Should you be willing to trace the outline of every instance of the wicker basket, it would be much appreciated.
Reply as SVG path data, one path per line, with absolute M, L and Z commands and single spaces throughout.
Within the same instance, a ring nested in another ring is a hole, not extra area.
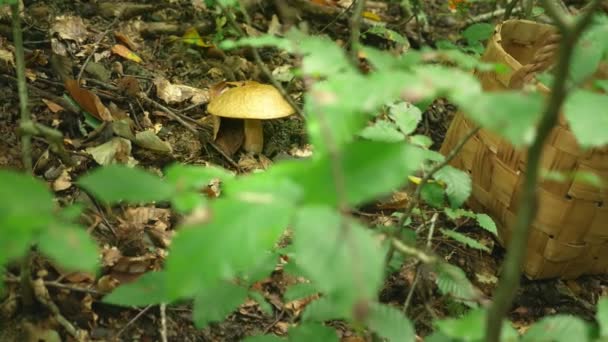
M 537 279 L 557 277 L 574 278 L 584 274 L 608 273 L 608 188 L 599 189 L 581 181 L 558 182 L 544 180 L 538 187 L 540 207 L 536 218 L 532 225 L 524 271 L 530 279 Z M 526 151 L 514 148 L 510 143 L 493 132 L 482 129 L 467 142 L 457 157 L 452 161 L 452 165 L 470 172 L 473 182 L 473 193 L 468 203 L 473 210 L 487 213 L 494 218 L 498 226 L 501 245 L 508 244 L 515 219 L 526 166 Z M 482 73 L 477 74 L 485 91 L 498 91 L 519 87 L 534 80 L 534 73 L 545 69 L 551 65 L 559 38 L 556 34 L 553 26 L 522 20 L 509 20 L 498 26 L 493 37 L 489 42 L 483 60 L 490 62 L 501 62 L 512 70 L 504 74 Z M 584 151 L 580 149 L 563 116 L 561 116 L 558 124 L 553 130 L 544 149 L 541 168 L 563 172 L 580 171 L 594 172 L 608 185 L 608 147 Z M 457 113 L 448 130 L 441 152 L 446 155 L 476 125 L 461 113 Z M 547 95 L 549 89 L 536 82 L 537 87 Z M 604 69 L 595 77 L 608 78 Z

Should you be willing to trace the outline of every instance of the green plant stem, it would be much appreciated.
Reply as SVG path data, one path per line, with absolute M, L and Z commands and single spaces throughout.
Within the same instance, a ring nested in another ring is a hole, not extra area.
M 522 195 L 514 229 L 505 258 L 502 276 L 495 293 L 493 301 L 488 311 L 485 335 L 485 342 L 498 342 L 501 334 L 502 322 L 508 311 L 517 292 L 527 248 L 530 226 L 536 216 L 538 208 L 538 200 L 537 187 L 541 157 L 544 144 L 551 131 L 557 122 L 560 108 L 567 95 L 566 84 L 572 57 L 577 41 L 582 33 L 590 23 L 592 14 L 601 1 L 594 0 L 592 10 L 585 13 L 573 23 L 566 18 L 564 13 L 558 10 L 550 0 L 542 0 L 543 6 L 548 14 L 557 24 L 562 36 L 553 86 L 546 106 L 536 131 L 536 136 L 528 152 L 528 159 Z
M 403 214 L 397 224 L 397 227 L 393 236 L 391 237 L 396 239 L 400 236 L 405 228 L 405 223 L 411 216 L 413 211 L 418 205 L 420 201 L 423 187 L 438 171 L 450 163 L 458 154 L 462 149 L 468 140 L 472 137 L 479 131 L 480 127 L 477 126 L 466 134 L 448 154 L 442 162 L 437 164 L 427 173 L 423 176 L 415 191 L 413 196 L 404 210 Z M 387 268 L 391 261 L 395 251 L 395 246 L 393 243 L 389 248 L 385 261 L 385 265 Z
M 19 4 L 17 1 L 15 4 L 11 4 L 12 16 L 12 27 L 15 50 L 15 56 L 18 92 L 20 107 L 21 124 L 23 125 L 31 122 L 30 114 L 28 108 L 28 96 L 25 75 L 25 68 L 23 42 L 22 31 L 21 29 Z M 23 166 L 27 173 L 32 173 L 31 135 L 26 133 L 21 136 L 21 146 L 23 162 Z
M 350 24 L 350 37 L 351 57 L 352 63 L 356 66 L 358 66 L 358 53 L 360 46 L 360 32 L 362 16 L 363 11 L 365 7 L 366 0 L 356 0 L 354 11 L 351 17 Z
M 503 21 L 505 21 L 511 18 L 513 11 L 519 2 L 521 0 L 512 0 L 506 5 L 505 10 L 505 12 L 503 17 Z

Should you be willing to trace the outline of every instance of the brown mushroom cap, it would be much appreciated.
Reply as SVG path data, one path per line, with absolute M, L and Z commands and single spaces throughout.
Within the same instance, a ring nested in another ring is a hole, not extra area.
M 294 110 L 277 89 L 271 85 L 251 81 L 242 86 L 229 89 L 212 99 L 207 106 L 207 110 L 210 114 L 222 117 L 248 119 L 272 119 L 285 117 L 294 113 Z

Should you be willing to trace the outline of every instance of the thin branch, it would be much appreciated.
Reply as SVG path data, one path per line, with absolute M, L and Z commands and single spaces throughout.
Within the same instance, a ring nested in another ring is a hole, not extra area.
M 575 21 L 574 25 L 569 24 L 570 21 L 563 18 L 563 13 L 556 10 L 551 0 L 541 0 L 546 12 L 558 23 L 562 23 L 558 27 L 562 36 L 562 41 L 560 45 L 558 61 L 555 71 L 555 80 L 546 106 L 536 131 L 536 136 L 529 150 L 522 195 L 513 232 L 505 258 L 502 276 L 487 314 L 485 341 L 492 342 L 498 342 L 501 332 L 503 319 L 506 315 L 511 305 L 519 287 L 519 282 L 526 253 L 531 224 L 535 218 L 538 210 L 538 199 L 537 188 L 542 151 L 546 140 L 558 120 L 560 109 L 567 95 L 566 85 L 572 57 L 578 39 L 590 23 L 593 14 L 600 4 L 599 0 L 594 1 L 589 11 L 584 13 Z
M 167 330 L 166 309 L 166 304 L 161 302 L 160 307 L 160 317 L 161 325 L 160 330 L 161 342 L 166 342 L 168 341 L 167 336 Z
M 30 123 L 31 119 L 28 107 L 28 96 L 25 75 L 25 66 L 22 31 L 21 27 L 20 16 L 19 2 L 15 2 L 14 4 L 11 4 L 12 16 L 12 27 L 15 50 L 15 57 L 17 80 L 17 84 L 20 108 L 20 112 L 21 124 L 24 125 Z M 22 147 L 21 145 L 23 163 L 23 167 L 27 173 L 32 173 L 31 139 L 31 134 L 23 134 L 21 138 Z
M 153 305 L 148 305 L 132 318 L 132 319 L 113 337 L 117 339 L 133 324 L 141 317 L 153 307 Z
M 403 307 L 402 311 L 406 314 L 409 306 L 413 297 L 416 287 L 421 275 L 420 260 L 416 264 L 416 271 L 415 276 L 407 296 L 405 301 Z M 433 237 L 436 221 L 439 213 L 435 213 L 432 217 L 430 221 L 430 226 L 429 231 L 427 235 L 426 246 L 427 250 L 431 248 L 432 235 Z
M 480 127 L 477 126 L 465 135 L 450 152 L 441 163 L 436 164 L 421 180 L 416 189 L 412 199 L 408 203 L 407 207 L 404 210 L 404 212 L 397 224 L 397 228 L 395 231 L 393 238 L 400 236 L 405 227 L 405 223 L 411 216 L 413 211 L 418 205 L 420 201 L 423 187 L 438 171 L 450 163 L 458 154 L 471 137 L 472 137 L 479 131 Z M 389 249 L 385 261 L 385 265 L 389 265 L 395 252 L 394 243 Z
M 356 0 L 354 11 L 351 17 L 350 24 L 350 45 L 351 59 L 352 63 L 356 66 L 358 65 L 358 54 L 360 46 L 360 32 L 361 26 L 362 14 L 365 8 L 366 0 Z
M 83 64 L 77 76 L 77 80 L 80 85 L 80 80 L 87 65 L 90 61 L 102 40 L 109 32 L 119 20 L 119 19 L 118 15 L 114 20 L 108 27 L 100 36 L 94 44 L 93 49 L 91 53 L 86 59 Z

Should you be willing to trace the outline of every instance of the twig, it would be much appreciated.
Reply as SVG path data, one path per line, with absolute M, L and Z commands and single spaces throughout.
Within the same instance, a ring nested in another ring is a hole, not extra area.
M 160 306 L 160 310 L 161 326 L 160 330 L 161 342 L 167 342 L 167 331 L 166 310 L 166 304 L 161 302 Z
M 187 122 L 179 115 L 174 112 L 170 109 L 160 103 L 149 98 L 143 91 L 138 94 L 139 99 L 152 105 L 163 111 L 170 117 L 175 120 L 183 126 L 189 131 L 199 137 L 199 132 L 197 129 Z M 231 166 L 240 171 L 240 168 L 236 162 L 216 145 L 210 141 L 205 142 L 210 145 L 217 152 L 230 163 Z
M 331 21 L 318 31 L 319 36 L 321 34 L 328 28 L 336 22 L 342 17 L 349 11 L 350 11 L 355 3 L 355 1 L 354 1 L 350 3 L 350 4 L 347 8 L 334 17 Z
M 503 19 L 503 21 L 505 21 L 511 18 L 511 16 L 514 12 L 516 7 L 517 6 L 520 0 L 512 0 L 506 5 Z M 521 10 L 521 7 L 517 7 L 518 8 Z
M 31 118 L 28 108 L 28 96 L 25 75 L 25 67 L 23 43 L 23 39 L 20 18 L 19 2 L 15 2 L 14 4 L 11 4 L 12 18 L 12 27 L 15 50 L 15 57 L 17 80 L 17 84 L 20 107 L 20 111 L 21 125 L 25 125 L 31 122 Z M 21 138 L 23 166 L 27 173 L 32 173 L 31 141 L 31 134 L 23 134 Z
M 415 290 L 421 274 L 420 261 L 416 262 L 416 271 L 415 276 L 410 289 L 404 303 L 402 311 L 406 313 L 409 306 L 413 297 L 413 294 Z M 426 246 L 427 249 L 430 249 L 431 245 L 432 237 L 434 233 L 435 226 L 438 215 L 438 213 L 435 213 L 430 220 L 430 224 L 429 231 L 427 235 Z
M 75 292 L 87 293 L 97 295 L 104 295 L 105 293 L 92 289 L 89 289 L 61 283 L 57 281 L 44 281 L 44 287 L 50 287 L 68 290 Z M 19 283 L 20 279 L 13 277 L 8 277 L 8 276 L 4 278 L 4 282 L 9 283 Z
M 354 11 L 351 17 L 350 24 L 350 46 L 351 60 L 355 67 L 358 67 L 358 54 L 360 46 L 360 32 L 362 16 L 363 11 L 365 7 L 366 0 L 356 0 Z
M 542 4 L 548 14 L 555 22 L 562 36 L 553 86 L 550 95 L 536 131 L 536 136 L 527 154 L 528 158 L 521 200 L 513 232 L 505 258 L 502 276 L 487 314 L 485 341 L 492 342 L 498 342 L 501 332 L 503 319 L 512 303 L 517 291 L 527 248 L 531 223 L 535 219 L 538 209 L 538 199 L 537 188 L 540 165 L 543 149 L 546 140 L 558 120 L 560 109 L 567 95 L 566 84 L 568 77 L 572 56 L 578 39 L 591 22 L 591 18 L 600 4 L 600 0 L 593 0 L 590 10 L 583 13 L 577 20 L 572 21 L 550 0 L 542 0 Z
M 403 254 L 413 256 L 419 260 L 423 263 L 428 264 L 434 264 L 438 262 L 438 258 L 433 255 L 427 253 L 419 249 L 409 246 L 405 244 L 399 240 L 393 238 L 392 245 L 395 249 Z
M 153 307 L 153 305 L 149 305 L 143 309 L 130 320 L 114 337 L 117 338 L 121 335 L 133 324 L 148 311 Z
M 299 116 L 303 118 L 304 114 L 302 110 L 295 102 L 278 81 L 273 76 L 271 72 L 262 60 L 257 47 L 250 46 L 256 64 L 276 89 L 280 92 L 282 96 L 296 112 Z M 228 19 L 230 23 L 237 32 L 240 37 L 244 39 L 247 35 L 236 21 L 231 10 L 228 9 L 220 4 L 218 4 Z M 252 21 L 244 6 L 240 7 L 244 9 L 241 12 L 247 24 L 251 26 Z
M 102 40 L 105 37 L 118 21 L 119 17 L 117 16 L 114 20 L 95 42 L 93 46 L 93 49 L 91 53 L 85 60 L 79 72 L 77 77 L 77 81 L 80 82 L 80 80 L 87 65 L 90 61 Z
M 52 300 L 46 288 L 42 279 L 38 278 L 39 279 L 33 280 L 38 284 L 34 288 L 35 295 L 37 300 L 47 308 L 52 313 L 55 320 L 73 337 L 78 341 L 81 340 L 77 330 L 61 313 L 58 307 Z
M 395 238 L 400 235 L 405 227 L 405 223 L 411 216 L 413 211 L 420 201 L 423 187 L 434 175 L 434 174 L 447 165 L 455 158 L 470 138 L 474 136 L 479 131 L 480 127 L 477 126 L 465 135 L 450 152 L 441 163 L 436 164 L 420 181 L 411 200 L 405 209 L 403 214 L 397 224 L 397 228 L 393 236 Z M 389 265 L 392 259 L 395 249 L 394 243 L 389 249 L 385 261 L 385 265 Z

